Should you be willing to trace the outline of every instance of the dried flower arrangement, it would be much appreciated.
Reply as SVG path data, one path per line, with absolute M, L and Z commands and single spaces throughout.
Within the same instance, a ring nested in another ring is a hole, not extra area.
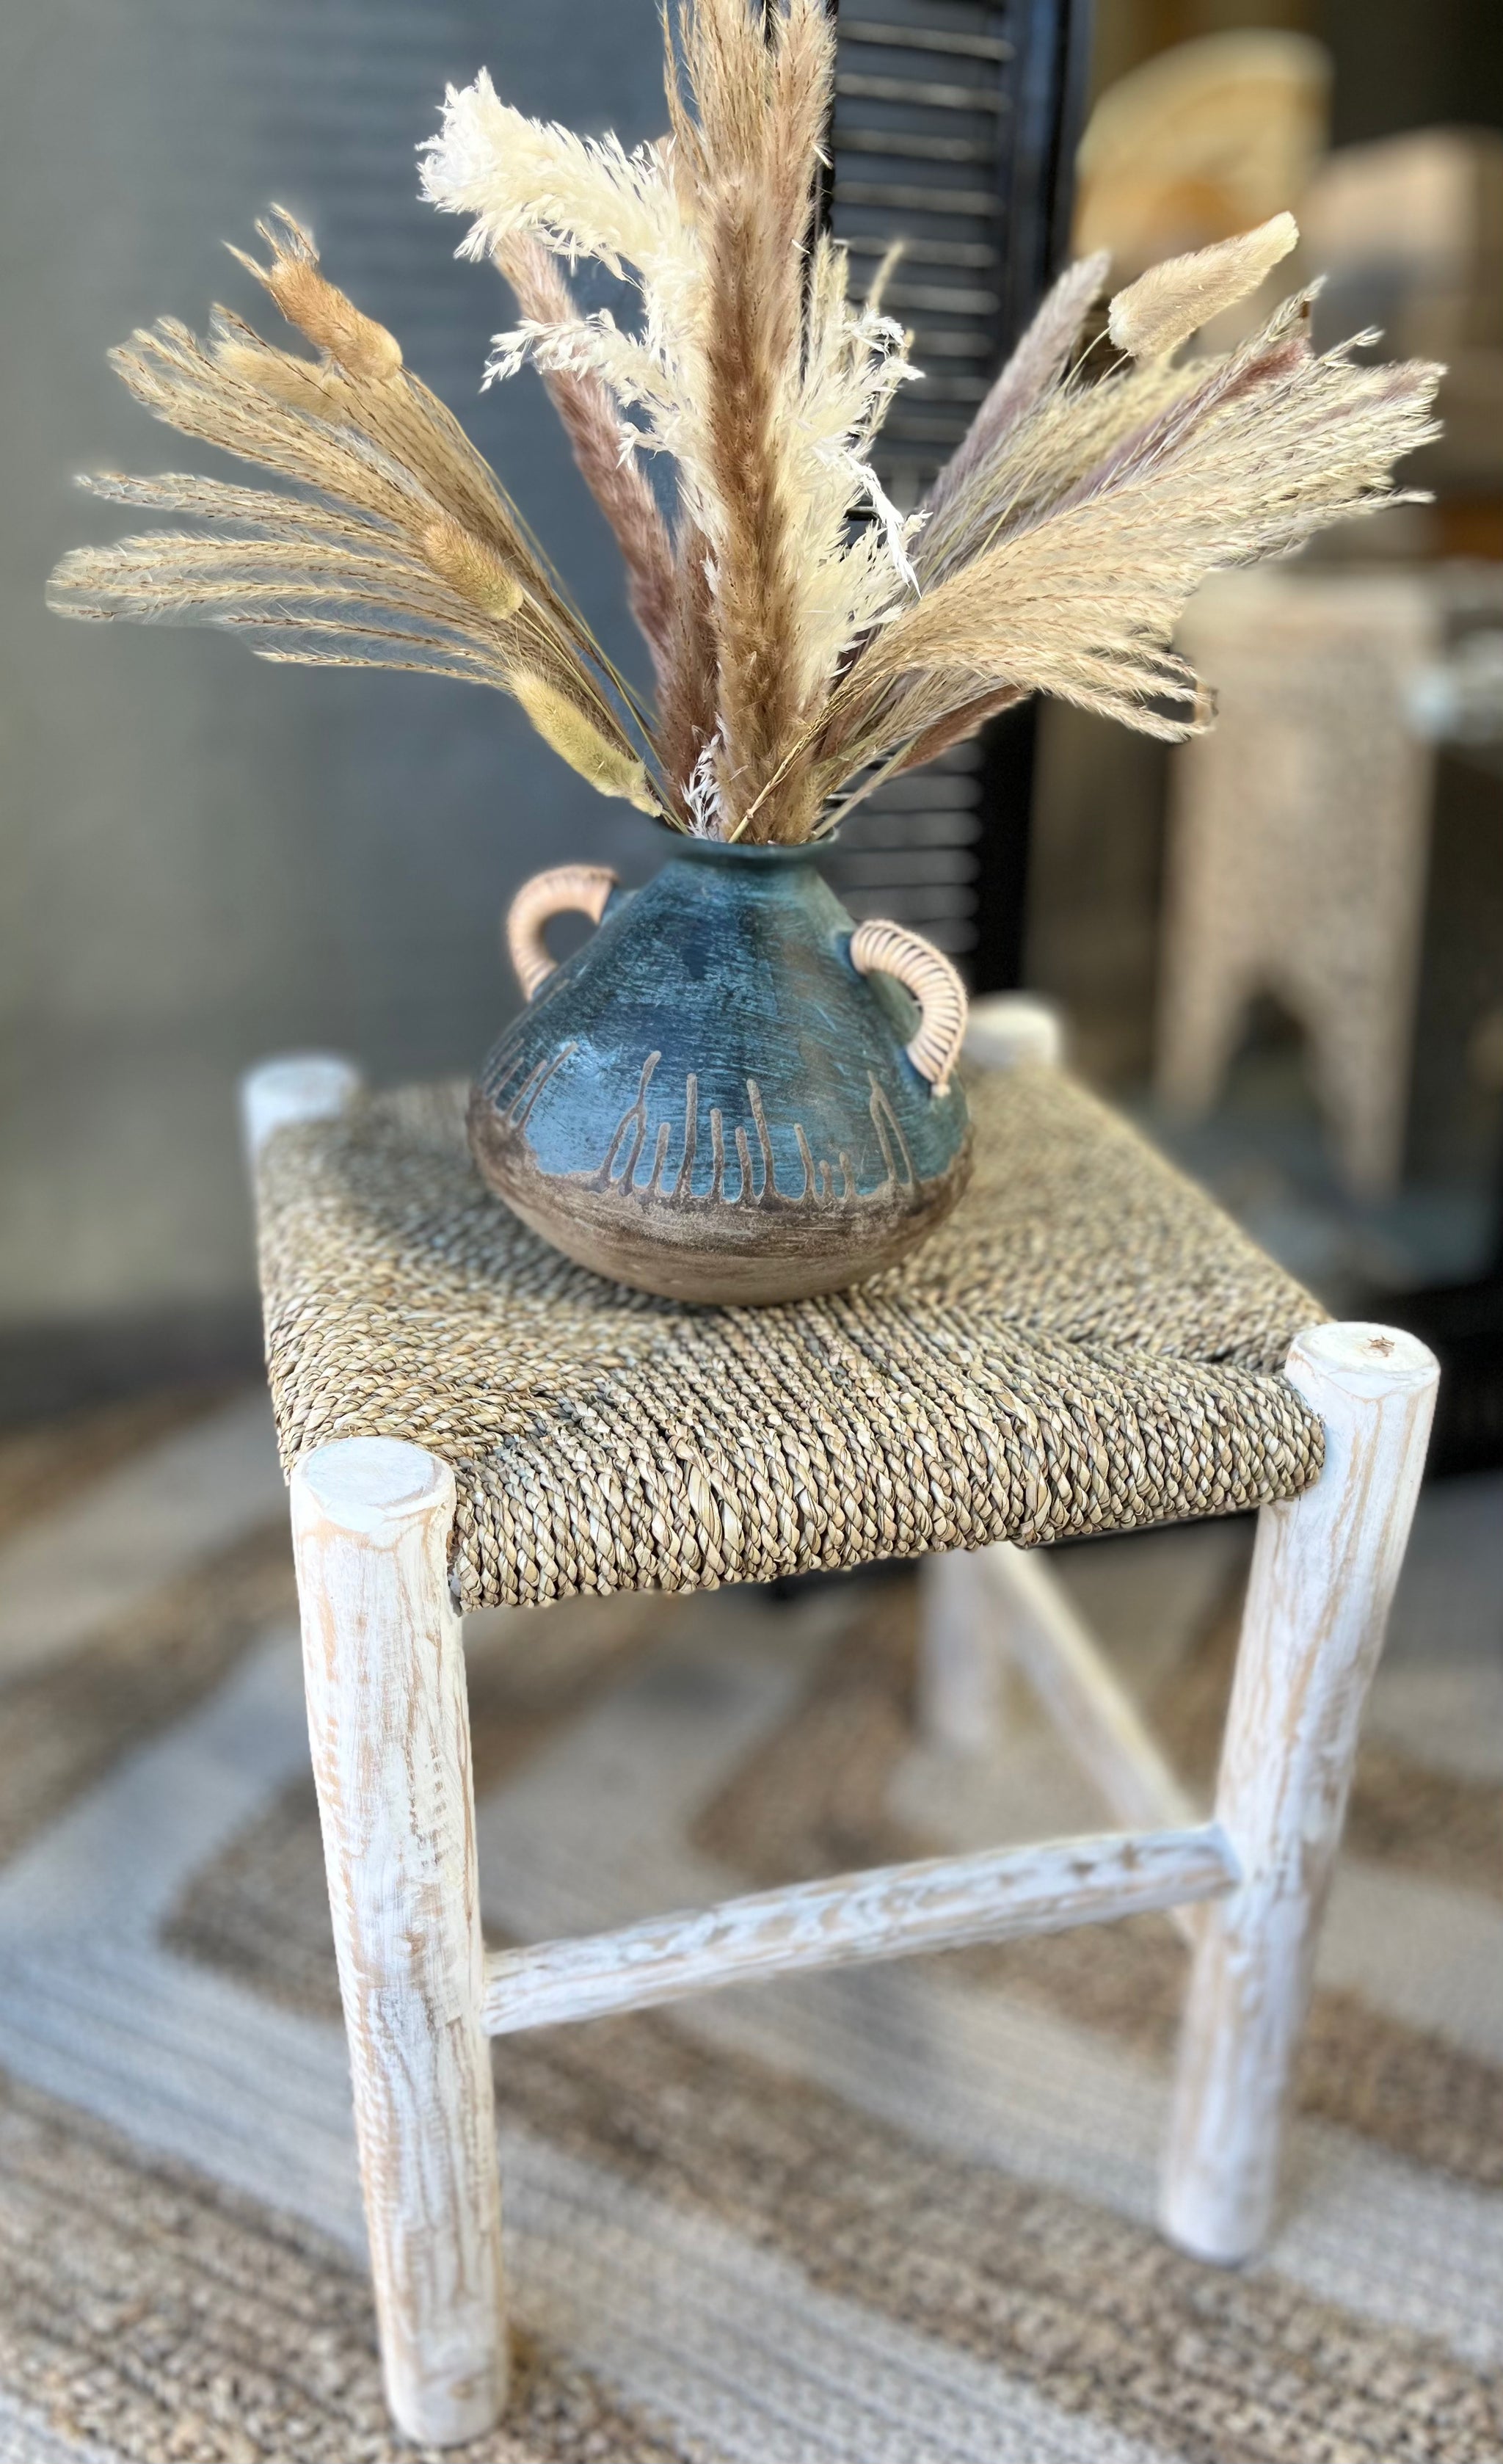
M 169 319 L 113 355 L 125 385 L 158 418 L 293 483 L 277 493 L 189 476 L 88 478 L 93 493 L 205 523 L 70 555 L 54 576 L 54 605 L 70 616 L 202 620 L 237 628 L 269 659 L 419 669 L 500 687 L 589 783 L 693 835 L 791 844 L 824 834 L 877 780 L 923 763 L 1030 693 L 1051 693 L 1171 740 L 1208 723 L 1209 696 L 1170 646 L 1178 615 L 1209 571 L 1294 549 L 1319 528 L 1391 500 L 1391 465 L 1428 438 L 1436 368 L 1312 353 L 1305 290 L 1230 355 L 1181 359 L 1181 347 L 1208 319 L 1252 289 L 1295 242 L 1291 217 L 1150 272 L 1111 302 L 1106 337 L 1081 352 L 1080 335 L 1108 273 L 1104 256 L 1075 264 L 1050 294 L 922 508 L 903 516 L 882 495 L 870 446 L 897 387 L 919 375 L 880 295 L 851 302 L 842 250 L 816 228 L 816 201 L 834 73 L 834 33 L 821 0 L 682 0 L 676 41 L 665 39 L 669 135 L 636 151 L 531 121 L 500 100 L 487 77 L 449 99 L 422 173 L 433 203 L 472 218 L 462 253 L 491 256 L 516 292 L 522 321 L 497 341 L 490 376 L 538 367 L 621 547 L 657 681 L 655 715 L 610 665 L 497 480 L 447 411 L 404 367 L 399 343 L 326 280 L 309 236 L 284 212 L 261 231 L 271 261 L 241 258 L 319 356 L 279 350 L 223 309 L 206 344 Z M 644 309 L 640 332 L 577 310 L 558 263 L 583 257 L 636 284 Z M 672 462 L 678 508 L 671 528 L 644 473 L 649 453 Z

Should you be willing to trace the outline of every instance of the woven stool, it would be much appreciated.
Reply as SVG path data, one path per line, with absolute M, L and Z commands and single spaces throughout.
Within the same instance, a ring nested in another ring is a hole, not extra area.
M 690 1309 L 602 1283 L 546 1247 L 483 1190 L 466 1154 L 460 1089 L 365 1095 L 348 1064 L 317 1056 L 270 1063 L 246 1083 L 271 1379 L 292 1494 L 308 1699 L 388 2399 L 403 2431 L 439 2445 L 479 2436 L 498 2418 L 507 2370 L 489 2034 L 654 2005 L 719 1985 L 1172 1908 L 1196 1945 L 1163 2198 L 1165 2231 L 1189 2251 L 1230 2261 L 1254 2250 L 1270 2222 L 1282 2108 L 1368 1685 L 1417 1494 L 1437 1373 L 1429 1353 L 1402 1332 L 1335 1325 L 1200 1194 L 1056 1066 L 1048 1018 L 1020 1001 L 980 1004 L 968 1044 L 977 1169 L 957 1213 L 913 1259 L 863 1289 L 772 1309 Z M 1024 1667 L 1123 1827 L 1101 1836 L 908 1864 L 752 1896 L 599 1935 L 487 1955 L 481 1936 L 460 1612 L 592 1591 L 691 1589 L 894 1557 L 927 1558 L 922 1713 L 934 1736 L 964 1750 L 985 1737 L 1001 1651 Z M 1027 1546 L 1255 1507 L 1261 1518 L 1213 1818 L 1190 1806 L 1099 1654 Z

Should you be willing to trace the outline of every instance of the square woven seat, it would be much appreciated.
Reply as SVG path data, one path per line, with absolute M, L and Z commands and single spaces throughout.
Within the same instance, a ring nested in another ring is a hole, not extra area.
M 1200 1192 L 1064 1071 L 1028 1064 L 972 1077 L 975 1175 L 954 1216 L 906 1263 L 867 1285 L 825 1299 L 759 1309 L 693 1307 L 637 1294 L 574 1266 L 524 1227 L 479 1181 L 464 1143 L 462 1089 L 447 1085 L 361 1097 L 342 1115 L 277 1130 L 257 1163 L 262 1275 L 271 1379 L 284 1462 L 334 1439 L 374 1435 L 407 1440 L 452 1465 L 459 1492 L 451 1568 L 460 1607 L 543 1602 L 578 1592 L 707 1587 L 1011 1540 L 1024 1545 L 1230 1512 L 1297 1495 L 1319 1476 L 1321 1422 L 1280 1372 L 1292 1336 L 1325 1314 Z

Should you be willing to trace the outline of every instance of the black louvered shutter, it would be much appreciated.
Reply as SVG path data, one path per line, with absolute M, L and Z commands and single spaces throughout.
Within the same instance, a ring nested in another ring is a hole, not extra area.
M 1088 43 L 1089 0 L 840 0 L 830 192 L 831 226 L 852 253 L 854 290 L 862 291 L 895 237 L 906 245 L 885 300 L 911 329 L 925 382 L 904 388 L 891 408 L 876 456 L 880 476 L 899 504 L 913 505 L 964 432 L 995 370 L 1031 315 L 1067 246 L 1072 165 Z M 1028 707 L 910 779 L 892 781 L 854 812 L 829 860 L 830 875 L 853 913 L 908 921 L 960 959 L 976 991 L 1004 988 L 1018 980 L 1035 719 Z

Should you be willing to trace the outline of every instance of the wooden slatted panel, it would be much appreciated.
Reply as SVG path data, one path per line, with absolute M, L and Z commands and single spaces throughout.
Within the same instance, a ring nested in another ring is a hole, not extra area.
M 1083 6 L 1059 0 L 840 0 L 831 194 L 831 225 L 852 253 L 854 289 L 862 296 L 894 238 L 904 240 L 904 256 L 883 296 L 913 333 L 913 357 L 926 374 L 893 404 L 875 457 L 883 485 L 900 504 L 914 505 L 965 430 L 1011 341 L 1034 309 L 1056 255 L 1076 105 L 1069 79 L 1084 56 Z M 1025 817 L 989 809 L 987 750 L 972 743 L 909 781 L 894 781 L 854 813 L 830 859 L 831 877 L 852 913 L 906 922 L 965 961 L 977 990 L 1013 980 L 1013 949 L 995 946 L 990 919 L 1012 913 L 1020 869 L 1015 836 Z

